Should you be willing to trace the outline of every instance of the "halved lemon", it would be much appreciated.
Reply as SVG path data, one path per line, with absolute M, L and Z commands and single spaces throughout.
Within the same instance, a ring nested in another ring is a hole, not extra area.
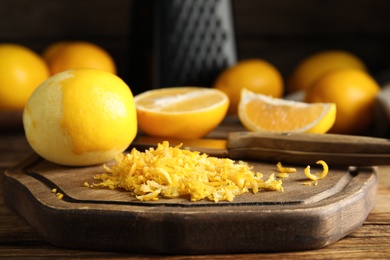
M 242 124 L 250 131 L 265 132 L 299 132 L 322 133 L 326 133 L 334 124 L 336 116 L 336 105 L 333 103 L 307 103 L 281 99 L 279 98 L 274 98 L 264 95 L 254 93 L 246 89 L 243 89 L 239 106 L 239 118 Z
M 197 87 L 172 87 L 170 88 L 156 89 L 147 91 L 136 96 L 135 99 L 139 128 L 145 133 L 152 136 L 186 138 L 199 138 L 207 134 L 219 125 L 226 115 L 229 104 L 229 99 L 227 95 L 221 91 L 216 89 Z

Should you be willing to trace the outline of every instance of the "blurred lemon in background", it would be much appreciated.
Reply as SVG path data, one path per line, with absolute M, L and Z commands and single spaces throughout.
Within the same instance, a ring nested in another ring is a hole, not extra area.
M 89 68 L 100 69 L 116 74 L 116 66 L 114 60 L 108 52 L 94 43 L 82 41 L 61 41 L 53 44 L 46 48 L 42 54 L 50 69 L 51 75 L 70 69 Z
M 326 133 L 334 124 L 336 116 L 336 105 L 333 103 L 316 103 L 310 104 L 302 102 L 291 101 L 278 98 L 274 98 L 261 94 L 257 94 L 245 89 L 243 89 L 239 106 L 239 118 L 243 125 L 250 131 L 263 132 L 287 132 L 296 133 L 301 132 L 320 133 L 318 134 Z
M 49 77 L 49 70 L 44 60 L 36 53 L 30 49 L 21 45 L 4 43 L 5 44 L 0 44 L 0 111 L 6 111 L 15 110 L 22 111 L 28 99 L 35 89 L 45 80 Z
M 288 80 L 286 85 L 288 93 L 307 89 L 320 77 L 331 70 L 345 68 L 354 68 L 359 69 L 366 70 L 366 67 L 364 63 L 360 58 L 353 54 L 349 52 L 340 50 L 329 50 L 327 51 L 322 51 L 314 54 L 301 61 L 294 70 Z
M 192 87 L 173 87 L 160 89 L 150 90 L 135 96 L 135 100 L 137 111 L 138 121 L 140 129 L 148 135 L 166 137 L 189 138 L 199 138 L 204 136 L 219 125 L 224 118 L 227 112 L 229 104 L 229 100 L 226 94 L 219 90 L 210 88 Z
M 254 92 L 259 93 L 277 98 L 283 96 L 283 80 L 281 75 L 277 68 L 265 60 L 257 59 L 251 59 L 242 61 L 223 71 L 217 78 L 214 84 L 214 88 L 218 89 L 227 94 L 230 100 L 229 114 L 237 114 L 238 106 L 240 100 L 241 90 L 245 88 Z
M 135 106 L 132 93 L 128 86 L 116 75 L 102 70 L 90 69 L 78 69 L 61 72 L 44 81 L 32 94 L 25 107 L 23 115 L 23 123 L 27 140 L 35 152 L 49 161 L 59 164 L 77 166 L 90 165 L 102 163 L 112 159 L 115 155 L 124 151 L 134 139 L 137 132 L 137 122 Z
M 360 69 L 339 69 L 327 73 L 314 83 L 311 87 L 306 90 L 304 101 L 309 102 L 327 102 L 336 103 L 337 111 L 336 121 L 330 132 L 342 134 L 360 134 L 372 124 L 374 119 L 374 104 L 376 96 L 380 91 L 380 87 L 376 81 L 366 72 Z
M 71 43 L 72 42 L 66 41 L 58 41 L 60 42 L 56 42 L 50 45 L 43 51 L 41 56 L 42 56 L 45 61 L 49 64 L 51 64 L 55 58 L 61 51 L 62 48 Z

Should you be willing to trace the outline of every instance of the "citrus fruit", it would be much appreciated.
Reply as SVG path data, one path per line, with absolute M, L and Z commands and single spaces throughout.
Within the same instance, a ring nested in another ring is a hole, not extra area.
M 230 99 L 229 114 L 237 114 L 237 108 L 240 100 L 241 90 L 245 88 L 254 92 L 272 96 L 273 97 L 278 98 L 283 95 L 283 80 L 279 71 L 271 64 L 265 60 L 257 59 L 251 59 L 242 61 L 223 71 L 217 78 L 214 87 L 226 93 Z
M 360 58 L 353 54 L 349 52 L 341 50 L 329 50 L 325 51 L 322 51 L 311 55 L 299 63 L 291 75 L 287 82 L 287 91 L 289 93 L 301 90 L 305 90 L 313 84 L 319 77 L 327 72 L 335 69 L 348 68 L 354 68 L 359 69 L 366 70 L 366 67 L 364 63 Z
M 49 64 L 51 64 L 56 56 L 61 52 L 62 48 L 63 48 L 71 43 L 72 42 L 66 41 L 58 41 L 60 42 L 56 42 L 50 45 L 43 51 L 41 56 L 42 56 L 45 61 Z
M 257 94 L 243 88 L 238 115 L 241 122 L 248 130 L 259 132 L 298 132 L 325 133 L 331 128 L 335 121 L 336 113 L 336 106 L 332 103 L 319 103 L 311 104 L 277 98 L 273 98 L 262 94 Z
M 23 115 L 23 123 L 27 139 L 34 151 L 42 157 L 52 162 L 65 165 L 78 166 L 98 164 L 109 160 L 126 149 L 135 137 L 137 129 L 136 111 L 132 93 L 128 86 L 116 75 L 102 70 L 90 69 L 76 69 L 62 72 L 50 77 L 35 90 L 26 104 Z
M 49 71 L 47 65 L 41 57 L 29 48 L 20 45 L 4 43 L 5 44 L 0 44 L 0 111 L 8 110 L 15 110 L 22 111 L 25 104 L 32 93 L 41 83 L 49 77 Z
M 94 43 L 82 41 L 61 41 L 53 44 L 46 48 L 42 54 L 42 56 L 48 64 L 52 76 L 53 75 L 66 70 L 82 68 L 92 68 L 104 70 L 116 74 L 116 66 L 114 60 L 108 52 Z
M 313 84 L 306 92 L 304 99 L 307 102 L 331 102 L 336 104 L 337 108 L 337 114 L 336 121 L 330 132 L 342 134 L 354 134 L 361 133 L 369 127 L 373 123 L 374 117 L 374 104 L 376 96 L 379 92 L 380 88 L 376 81 L 366 72 L 359 69 L 342 69 L 329 72 Z
M 166 137 L 189 138 L 198 138 L 204 136 L 220 124 L 227 112 L 229 101 L 227 95 L 217 89 L 196 87 L 174 87 L 168 88 L 150 90 L 135 96 L 135 102 L 137 111 L 138 121 L 140 129 L 148 135 Z

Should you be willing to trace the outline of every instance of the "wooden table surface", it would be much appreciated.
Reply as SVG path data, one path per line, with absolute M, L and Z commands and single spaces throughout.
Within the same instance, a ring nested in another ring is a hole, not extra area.
M 225 255 L 197 255 L 165 256 L 130 254 L 117 252 L 108 252 L 75 250 L 56 247 L 51 245 L 38 236 L 26 221 L 4 206 L 2 181 L 4 170 L 19 161 L 32 152 L 21 131 L 8 132 L 0 133 L 0 252 L 0 259 L 118 259 L 238 259 L 257 259 L 261 258 L 270 259 L 358 259 L 390 259 L 390 166 L 379 167 L 379 179 L 377 200 L 376 205 L 363 225 L 345 238 L 325 248 L 311 251 L 280 253 Z

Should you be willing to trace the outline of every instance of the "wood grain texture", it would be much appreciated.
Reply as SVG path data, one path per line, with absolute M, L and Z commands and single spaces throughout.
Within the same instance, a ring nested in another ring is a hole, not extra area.
M 0 258 L 7 259 L 51 259 L 55 258 L 60 259 L 72 259 L 76 258 L 83 259 L 257 259 L 261 258 L 270 259 L 355 259 L 359 258 L 366 259 L 386 259 L 390 258 L 390 250 L 388 246 L 390 243 L 390 205 L 388 202 L 390 199 L 390 166 L 380 166 L 378 176 L 378 190 L 375 207 L 361 227 L 357 229 L 349 235 L 333 244 L 321 249 L 297 252 L 242 254 L 184 255 L 158 255 L 123 253 L 106 251 L 76 250 L 52 246 L 36 233 L 27 221 L 3 205 L 3 182 L 4 174 L 0 173 Z M 29 155 L 29 149 L 23 136 L 19 135 L 18 137 L 11 135 L 12 142 L 15 148 L 8 150 L 7 146 L 0 146 L 0 151 L 2 155 L 7 154 L 6 157 L 0 156 L 1 167 L 0 168 L 2 172 L 16 161 L 20 161 L 23 155 Z M 0 136 L 0 144 L 9 143 L 10 136 L 4 134 Z
M 352 2 L 347 0 L 338 1 L 334 0 L 323 3 L 307 0 L 297 2 L 285 0 L 279 1 L 265 0 L 267 1 L 234 0 L 237 34 L 238 52 L 240 59 L 255 57 L 264 58 L 280 69 L 284 78 L 288 78 L 295 66 L 305 57 L 319 51 L 329 49 L 342 49 L 354 53 L 363 59 L 368 65 L 370 71 L 376 75 L 389 67 L 388 62 L 390 58 L 386 51 L 389 41 L 389 29 L 386 25 L 390 22 L 389 17 L 386 13 L 390 3 L 382 0 L 370 1 L 356 1 Z
M 383 138 L 377 138 L 366 136 L 354 136 L 334 134 L 287 133 L 263 133 L 250 132 L 237 129 L 220 138 L 211 138 L 214 134 L 202 139 L 188 139 L 155 137 L 140 135 L 132 142 L 131 147 L 144 150 L 156 146 L 164 141 L 168 141 L 171 146 L 182 145 L 182 148 L 197 151 L 218 157 L 227 157 L 237 160 L 250 160 L 274 163 L 282 162 L 286 163 L 306 166 L 310 162 L 316 162 L 321 159 L 333 166 L 357 166 L 388 165 L 390 161 L 390 143 L 389 139 Z
M 390 6 L 390 2 L 384 0 L 366 1 L 332 0 L 322 4 L 316 1 L 304 0 L 299 2 L 286 0 L 275 1 L 233 0 L 237 43 L 239 59 L 260 58 L 267 60 L 278 68 L 286 79 L 300 60 L 315 52 L 327 49 L 341 49 L 353 52 L 364 60 L 373 74 L 377 75 L 388 69 L 390 57 L 388 47 L 390 43 L 389 30 L 390 17 L 386 14 Z M 81 0 L 76 3 L 66 0 L 47 1 L 41 0 L 34 1 L 24 0 L 1 0 L 0 5 L 0 41 L 22 43 L 40 52 L 52 42 L 64 39 L 77 39 L 88 40 L 99 44 L 110 52 L 117 62 L 120 75 L 136 92 L 149 89 L 149 85 L 136 85 L 134 75 L 141 74 L 150 77 L 148 66 L 153 53 L 145 54 L 144 66 L 130 55 L 132 46 L 151 31 L 133 28 L 135 16 L 140 14 L 144 19 L 144 23 L 153 23 L 152 12 L 143 12 L 134 8 L 136 0 L 115 0 L 111 1 L 97 0 L 92 6 L 89 0 Z M 140 45 L 148 45 L 149 42 L 141 40 Z
M 350 165 L 359 166 L 382 165 L 388 165 L 390 161 L 390 143 L 389 139 L 383 138 L 376 138 L 365 136 L 359 136 L 331 134 L 289 133 L 276 134 L 272 133 L 236 132 L 231 132 L 228 137 L 227 148 L 230 158 L 239 159 L 250 159 L 254 160 L 259 159 L 263 161 L 275 163 L 279 162 L 294 164 L 307 165 L 308 162 L 315 162 L 319 160 L 323 160 L 331 165 L 338 166 L 346 166 Z
M 6 171 L 4 182 L 4 201 L 7 206 L 24 217 L 41 236 L 54 245 L 71 248 L 90 249 L 99 249 L 145 253 L 175 254 L 246 253 L 275 251 L 279 252 L 318 249 L 329 245 L 344 237 L 362 225 L 374 205 L 376 193 L 376 172 L 374 168 L 360 168 L 351 172 L 344 168 L 331 170 L 327 178 L 319 182 L 318 186 L 309 187 L 302 184 L 307 180 L 303 173 L 303 168 L 298 168 L 298 172 L 283 180 L 285 192 L 260 192 L 256 194 L 246 194 L 236 197 L 233 202 L 221 202 L 217 203 L 208 201 L 190 202 L 187 198 L 169 199 L 147 202 L 139 202 L 127 192 L 115 190 L 91 189 L 83 186 L 84 182 L 93 183 L 95 175 L 103 171 L 102 166 L 77 168 L 60 166 L 46 161 L 35 155 Z M 257 162 L 251 162 L 255 171 L 261 171 L 266 179 L 275 170 L 276 166 Z M 52 192 L 52 188 L 65 195 L 59 200 Z
M 386 154 L 390 153 L 390 139 L 365 136 L 349 135 L 333 134 L 329 133 L 325 134 L 299 133 L 260 133 L 244 131 L 240 132 L 233 132 L 229 134 L 228 141 L 230 148 L 261 147 L 273 149 L 289 150 L 307 152 L 341 153 L 372 154 Z
M 317 51 L 332 48 L 339 48 L 354 52 L 366 62 L 371 72 L 376 75 L 389 67 L 390 53 L 388 49 L 390 41 L 388 24 L 390 18 L 387 14 L 390 2 L 382 0 L 367 1 L 363 0 L 353 1 L 348 0 L 328 1 L 319 5 L 317 1 L 304 0 L 300 1 L 274 1 L 234 0 L 235 10 L 237 40 L 240 59 L 256 57 L 266 59 L 278 67 L 286 79 L 300 59 Z M 333 244 L 321 249 L 298 252 L 241 254 L 187 255 L 160 255 L 120 253 L 105 251 L 75 250 L 52 246 L 38 235 L 26 220 L 14 213 L 3 204 L 3 171 L 32 152 L 19 129 L 18 133 L 1 131 L 0 136 L 0 259 L 190 259 L 362 259 L 390 259 L 390 167 L 386 166 L 379 167 L 376 205 L 362 226 L 346 237 Z M 40 51 L 50 43 L 63 38 L 89 40 L 100 44 L 111 52 L 118 63 L 120 74 L 132 88 L 146 90 L 146 85 L 134 86 L 131 74 L 143 72 L 144 68 L 137 63 L 134 70 L 129 70 L 129 46 L 135 36 L 129 23 L 133 14 L 131 6 L 136 0 L 95 1 L 98 8 L 91 9 L 89 0 L 76 1 L 59 0 L 54 1 L 2 0 L 0 4 L 0 41 L 21 43 Z M 73 26 L 76 21 L 83 21 L 77 27 Z M 130 11 L 126 9 L 129 5 Z

